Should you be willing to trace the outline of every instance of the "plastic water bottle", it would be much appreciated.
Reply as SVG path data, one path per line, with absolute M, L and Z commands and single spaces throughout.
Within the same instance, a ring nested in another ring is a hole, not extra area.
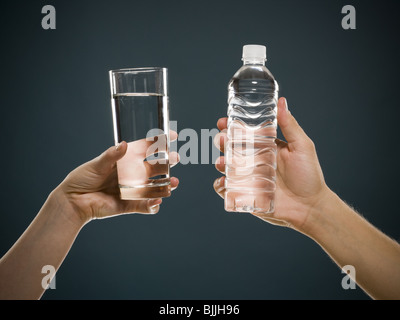
M 225 210 L 233 212 L 246 212 L 269 213 L 274 212 L 274 206 L 276 183 L 276 157 L 277 147 L 275 141 L 277 130 L 277 122 L 276 118 L 277 112 L 278 85 L 270 71 L 265 67 L 266 55 L 266 47 L 259 45 L 244 45 L 243 50 L 243 66 L 238 70 L 230 81 L 228 87 L 228 118 L 227 139 L 225 153 L 226 170 L 225 189 Z

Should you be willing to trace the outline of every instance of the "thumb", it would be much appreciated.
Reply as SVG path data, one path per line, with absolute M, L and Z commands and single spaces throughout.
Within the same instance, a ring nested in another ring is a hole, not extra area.
M 289 146 L 289 149 L 301 149 L 312 142 L 310 138 L 309 138 L 293 116 L 288 109 L 287 100 L 282 97 L 278 101 L 278 117 L 277 115 L 278 124 Z
M 124 140 L 121 143 L 116 146 L 113 146 L 109 148 L 100 155 L 91 161 L 92 162 L 92 166 L 94 170 L 100 173 L 106 173 L 110 171 L 114 168 L 116 162 L 122 158 L 125 154 L 127 150 L 127 144 Z

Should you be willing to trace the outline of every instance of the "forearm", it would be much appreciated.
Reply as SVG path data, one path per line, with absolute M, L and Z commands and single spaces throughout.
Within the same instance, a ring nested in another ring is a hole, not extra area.
M 356 273 L 356 281 L 359 286 L 374 299 L 400 299 L 400 245 L 382 233 L 363 218 L 342 201 L 337 195 L 330 191 L 325 198 L 315 209 L 309 217 L 305 231 L 307 235 L 316 241 L 341 268 L 346 265 L 351 265 L 355 267 Z
M 0 261 L 0 299 L 39 299 L 45 290 L 42 286 L 42 279 L 47 274 L 42 274 L 42 267 L 48 265 L 52 266 L 57 270 L 67 254 L 82 226 L 78 223 L 70 218 L 68 210 L 70 209 L 63 197 L 58 195 L 57 189 L 49 197 L 38 214 L 27 229 L 13 246 L 4 256 Z

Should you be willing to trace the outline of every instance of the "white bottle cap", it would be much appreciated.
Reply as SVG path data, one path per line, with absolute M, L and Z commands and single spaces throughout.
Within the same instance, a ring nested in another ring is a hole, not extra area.
M 242 60 L 266 60 L 266 47 L 262 45 L 244 45 L 243 48 Z

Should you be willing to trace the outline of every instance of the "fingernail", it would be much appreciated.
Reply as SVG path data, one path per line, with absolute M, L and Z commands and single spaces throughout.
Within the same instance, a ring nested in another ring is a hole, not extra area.
M 223 177 L 219 178 L 216 182 L 216 186 L 215 189 L 217 193 L 222 192 L 220 191 L 224 190 L 225 186 L 223 182 Z
M 223 177 L 221 177 L 217 179 L 216 184 L 216 185 L 220 187 L 223 186 L 224 186 L 223 179 Z
M 159 211 L 159 205 L 153 205 L 155 206 L 151 206 L 149 209 L 150 212 L 148 213 L 153 214 L 157 213 L 158 209 Z
M 118 143 L 115 147 L 116 151 L 118 151 L 121 144 L 122 143 Z

